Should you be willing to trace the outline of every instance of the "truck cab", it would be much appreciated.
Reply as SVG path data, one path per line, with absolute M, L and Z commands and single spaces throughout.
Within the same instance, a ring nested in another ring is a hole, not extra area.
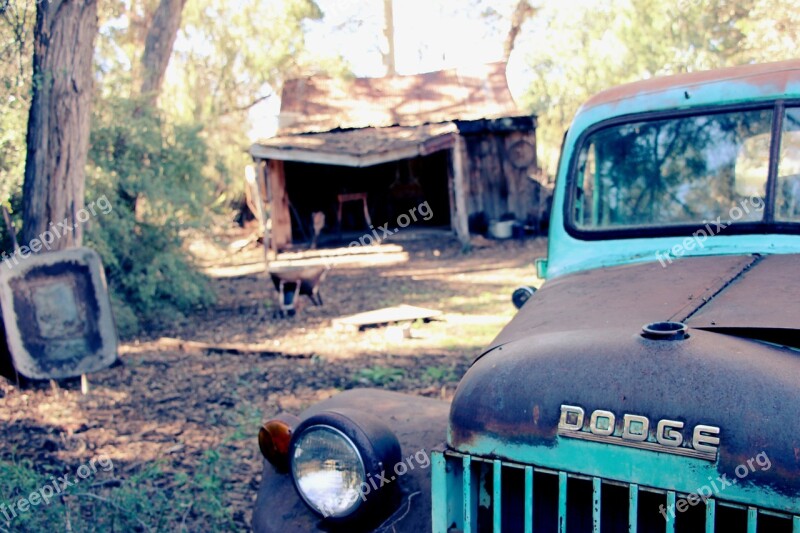
M 346 391 L 294 417 L 271 420 L 260 432 L 261 449 L 267 459 L 254 515 L 255 531 L 325 530 L 585 532 L 800 532 L 800 292 L 800 60 L 653 79 L 617 87 L 596 95 L 579 109 L 565 138 L 554 194 L 547 258 L 538 265 L 546 281 L 465 373 L 451 404 L 375 390 Z

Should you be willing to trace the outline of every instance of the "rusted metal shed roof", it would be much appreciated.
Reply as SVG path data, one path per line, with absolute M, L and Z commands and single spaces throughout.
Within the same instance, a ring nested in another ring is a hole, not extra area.
M 425 155 L 452 146 L 458 127 L 453 121 L 439 124 L 429 124 L 417 126 L 399 126 L 380 128 L 373 127 L 348 130 L 340 130 L 321 133 L 286 135 L 270 138 L 253 145 L 250 150 L 251 155 L 255 158 L 361 167 Z
M 279 135 L 328 131 L 340 129 L 399 126 L 412 126 L 456 120 L 471 120 L 519 115 L 519 111 L 508 89 L 505 62 L 498 62 L 468 69 L 453 69 L 415 75 L 378 78 L 339 79 L 323 77 L 314 77 L 287 81 L 283 89 Z

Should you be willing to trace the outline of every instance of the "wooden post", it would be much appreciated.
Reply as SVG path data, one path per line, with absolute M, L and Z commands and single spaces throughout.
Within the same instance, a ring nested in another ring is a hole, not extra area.
M 271 239 L 268 222 L 268 217 L 265 211 L 263 197 L 264 199 L 267 195 L 261 191 L 264 184 L 264 164 L 263 160 L 254 159 L 255 168 L 251 166 L 247 167 L 245 172 L 246 178 L 247 192 L 251 199 L 251 208 L 256 216 L 262 231 L 262 244 L 264 252 L 265 266 L 266 271 L 269 271 L 269 262 L 271 258 L 271 254 L 270 245 Z
M 451 192 L 451 225 L 462 245 L 468 245 L 470 241 L 466 203 L 466 189 L 465 146 L 462 136 L 457 134 L 454 147 L 450 151 L 450 170 Z
M 290 245 L 292 241 L 292 233 L 288 194 L 286 188 L 286 182 L 284 162 L 279 160 L 267 160 L 266 169 L 268 196 L 271 225 L 271 243 L 275 252 Z

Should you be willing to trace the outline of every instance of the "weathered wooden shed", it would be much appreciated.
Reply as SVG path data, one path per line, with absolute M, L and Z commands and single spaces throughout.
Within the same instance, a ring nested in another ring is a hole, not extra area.
M 298 233 L 307 235 L 312 212 L 324 211 L 329 228 L 341 223 L 342 202 L 361 199 L 375 228 L 387 221 L 392 228 L 397 216 L 426 201 L 433 215 L 416 223 L 434 226 L 450 226 L 462 242 L 468 242 L 471 231 L 480 231 L 488 221 L 511 217 L 525 224 L 538 224 L 543 216 L 541 196 L 546 193 L 532 178 L 537 175 L 535 117 L 521 114 L 508 91 L 504 62 L 467 70 L 453 70 L 386 78 L 361 78 L 345 80 L 316 77 L 287 81 L 283 91 L 278 135 L 255 143 L 249 150 L 259 170 L 258 175 L 270 207 L 273 246 L 279 249 L 288 247 Z

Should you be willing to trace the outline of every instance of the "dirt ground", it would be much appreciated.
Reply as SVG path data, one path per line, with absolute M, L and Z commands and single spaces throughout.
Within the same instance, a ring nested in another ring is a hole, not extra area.
M 499 241 L 480 240 L 468 254 L 445 232 L 419 230 L 377 247 L 329 249 L 282 254 L 278 265 L 309 263 L 333 265 L 321 287 L 324 305 L 316 308 L 303 296 L 303 306 L 295 318 L 275 318 L 276 294 L 264 271 L 263 250 L 240 233 L 194 243 L 192 249 L 210 276 L 218 299 L 215 306 L 153 332 L 148 337 L 121 344 L 119 364 L 89 377 L 89 394 L 82 394 L 79 379 L 56 383 L 34 383 L 21 387 L 0 377 L 0 425 L 3 441 L 0 458 L 7 461 L 29 460 L 37 468 L 73 468 L 103 453 L 114 461 L 113 477 L 125 479 L 157 462 L 163 470 L 191 474 L 213 449 L 224 463 L 222 500 L 231 510 L 236 530 L 248 530 L 262 463 L 255 436 L 262 421 L 281 411 L 296 412 L 343 389 L 361 386 L 383 387 L 419 395 L 450 398 L 469 363 L 515 313 L 510 301 L 511 289 L 521 284 L 538 284 L 532 260 L 545 255 L 545 240 Z M 330 322 L 337 317 L 400 304 L 409 304 L 443 311 L 440 321 L 413 324 L 409 339 L 399 327 L 380 327 L 361 332 L 336 329 Z M 193 510 L 187 509 L 183 520 L 193 530 Z M 218 344 L 238 343 L 236 349 Z

